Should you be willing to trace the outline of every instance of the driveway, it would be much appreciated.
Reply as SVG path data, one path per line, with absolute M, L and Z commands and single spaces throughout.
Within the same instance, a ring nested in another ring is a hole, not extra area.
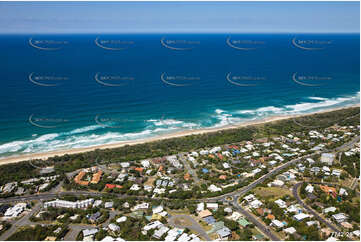
M 208 235 L 204 229 L 200 226 L 198 222 L 194 220 L 191 216 L 187 215 L 172 215 L 168 220 L 168 222 L 171 226 L 181 228 L 187 228 L 191 230 L 196 231 L 199 235 L 205 239 L 205 240 L 210 241 L 212 240 Z

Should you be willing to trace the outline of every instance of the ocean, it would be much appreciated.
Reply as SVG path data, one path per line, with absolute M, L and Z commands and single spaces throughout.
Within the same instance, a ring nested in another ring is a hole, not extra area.
M 92 146 L 146 138 L 184 130 L 220 127 L 273 116 L 308 113 L 360 103 L 360 34 L 124 34 L 120 35 L 84 34 L 79 35 L 0 35 L 1 84 L 0 91 L 0 157 Z

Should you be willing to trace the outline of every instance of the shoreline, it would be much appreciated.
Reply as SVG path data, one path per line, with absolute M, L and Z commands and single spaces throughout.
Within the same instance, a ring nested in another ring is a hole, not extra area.
M 41 153 L 36 153 L 13 156 L 6 157 L 0 158 L 0 165 L 20 162 L 34 159 L 38 159 L 45 160 L 52 157 L 56 156 L 60 156 L 68 154 L 75 154 L 93 151 L 97 149 L 107 149 L 118 148 L 127 145 L 134 145 L 168 139 L 192 135 L 196 135 L 215 132 L 231 129 L 234 129 L 249 126 L 272 122 L 282 120 L 306 116 L 310 116 L 310 115 L 330 112 L 355 107 L 360 107 L 360 103 L 348 106 L 328 109 L 305 114 L 283 115 L 267 117 L 262 119 L 249 121 L 233 125 L 227 125 L 222 127 L 214 128 L 207 128 L 191 130 L 185 130 L 172 133 L 165 134 L 153 137 L 129 141 L 125 141 L 109 144 L 105 144 L 87 147 L 69 149 L 65 150 L 60 150 L 52 151 Z

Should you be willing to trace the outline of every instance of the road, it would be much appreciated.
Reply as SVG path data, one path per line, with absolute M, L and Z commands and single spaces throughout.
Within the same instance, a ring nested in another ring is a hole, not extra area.
M 191 230 L 195 231 L 202 237 L 206 240 L 208 241 L 212 241 L 212 240 L 204 230 L 198 223 L 198 222 L 194 220 L 191 216 L 187 215 L 174 215 L 169 218 L 168 222 L 171 226 L 181 228 L 187 228 Z M 191 225 L 183 225 L 178 221 L 180 220 L 184 220 L 181 222 L 187 223 L 191 223 Z
M 32 210 L 18 220 L 13 223 L 12 224 L 11 228 L 3 233 L 0 237 L 0 241 L 3 241 L 10 237 L 13 233 L 15 233 L 18 228 L 23 226 L 28 225 L 32 222 L 29 221 L 29 219 L 32 215 L 36 213 L 40 210 L 42 206 L 41 201 L 34 206 Z
M 233 206 L 237 208 L 237 210 L 247 217 L 248 220 L 250 221 L 257 227 L 267 236 L 273 241 L 280 241 L 281 239 L 276 235 L 268 228 L 262 223 L 253 215 L 241 207 L 237 201 L 233 201 Z
M 295 184 L 292 190 L 293 195 L 296 199 L 299 204 L 321 222 L 325 224 L 334 231 L 337 232 L 341 232 L 340 230 L 335 227 L 337 226 L 335 226 L 323 218 L 315 211 L 303 202 L 298 193 L 298 189 L 302 186 L 303 182 L 298 182 L 300 183 Z
M 184 165 L 189 174 L 190 174 L 197 185 L 200 185 L 201 183 L 196 172 L 197 171 L 193 171 L 195 170 L 191 168 L 188 162 L 184 156 L 184 153 L 180 153 L 182 154 L 179 154 L 179 158 Z
M 87 229 L 92 229 L 97 227 L 90 225 L 75 225 L 71 224 L 70 226 L 69 224 L 69 230 L 67 234 L 65 235 L 64 240 L 65 241 L 76 241 L 76 238 L 80 231 Z

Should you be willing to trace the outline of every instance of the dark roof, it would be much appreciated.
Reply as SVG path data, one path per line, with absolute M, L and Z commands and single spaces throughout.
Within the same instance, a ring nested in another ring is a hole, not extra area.
M 93 221 L 97 221 L 101 215 L 101 214 L 99 211 L 91 215 L 89 219 Z
M 307 197 L 312 200 L 316 199 L 318 197 L 314 195 L 315 194 L 310 193 L 306 195 L 308 196 Z
M 3 204 L 5 205 L 0 205 L 0 214 L 4 214 L 6 211 L 10 206 L 11 205 Z

